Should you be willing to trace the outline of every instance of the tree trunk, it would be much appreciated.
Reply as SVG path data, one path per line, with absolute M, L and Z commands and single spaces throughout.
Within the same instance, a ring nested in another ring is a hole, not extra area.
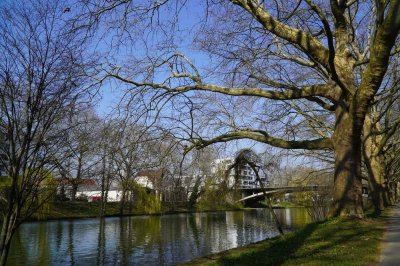
M 393 195 L 393 204 L 397 202 L 398 200 L 398 182 L 396 181 L 397 182 L 393 182 L 393 189 L 392 187 Z
M 76 201 L 76 196 L 78 188 L 78 183 L 72 182 L 71 187 L 71 201 Z
M 384 162 L 381 156 L 377 155 L 377 156 L 366 157 L 365 163 L 367 167 L 368 172 L 368 176 L 374 208 L 376 213 L 380 213 L 383 210 L 390 205 L 390 201 L 388 191 L 387 181 L 384 175 L 383 166 Z M 371 155 L 370 153 L 366 156 Z
M 385 171 L 384 166 L 385 162 L 382 154 L 379 153 L 379 145 L 382 139 L 381 135 L 374 135 L 373 132 L 376 127 L 372 123 L 371 118 L 367 115 L 364 125 L 364 138 L 363 145 L 364 160 L 368 173 L 368 177 L 369 185 L 373 203 L 375 213 L 380 214 L 390 203 L 388 187 L 387 183 L 387 179 L 385 175 Z
M 122 188 L 121 198 L 120 205 L 120 210 L 119 210 L 121 217 L 124 213 L 125 198 L 126 196 L 126 189 L 124 188 Z
M 354 130 L 352 119 L 348 112 L 342 107 L 338 107 L 336 113 L 337 120 L 335 127 L 335 132 L 333 136 L 333 143 L 335 159 L 334 195 L 333 207 L 331 211 L 331 215 L 336 216 L 353 216 L 363 218 L 362 186 L 361 177 L 361 137 Z
M 102 201 L 104 205 L 103 204 L 102 215 L 105 216 L 107 207 L 108 199 L 109 185 L 110 187 L 109 180 L 109 176 L 106 181 L 106 186 L 104 195 L 104 199 Z
M 364 158 L 365 163 L 368 173 L 368 179 L 370 191 L 375 213 L 379 214 L 383 210 L 388 206 L 389 202 L 386 180 L 384 176 L 384 173 L 382 165 L 384 163 L 381 156 L 373 154 L 373 144 L 368 141 L 365 141 L 364 146 Z
M 103 155 L 102 162 L 102 169 L 101 188 L 101 198 L 100 213 L 100 217 L 104 217 L 105 216 L 105 212 L 106 198 L 105 199 L 106 192 L 105 194 L 106 186 L 106 174 L 107 176 L 106 169 L 106 157 L 107 156 Z
M 10 240 L 5 241 L 7 242 L 2 243 L 3 246 L 0 251 L 1 252 L 0 263 L 1 266 L 5 266 L 7 262 L 9 250 L 10 250 L 11 241 L 11 237 L 6 236 L 8 237 L 6 238 Z
M 4 218 L 0 235 L 0 265 L 2 266 L 6 265 L 9 251 L 10 249 L 12 237 L 16 229 L 15 226 L 16 219 L 16 215 L 14 212 L 10 212 L 6 214 Z
M 388 204 L 391 205 L 395 204 L 397 202 L 398 198 L 398 185 L 397 181 L 390 181 L 392 182 L 388 183 L 388 189 L 387 193 L 388 199 Z

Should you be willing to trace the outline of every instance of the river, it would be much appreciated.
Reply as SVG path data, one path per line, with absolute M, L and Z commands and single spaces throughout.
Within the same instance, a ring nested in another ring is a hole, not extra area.
M 250 209 L 252 210 L 183 214 L 178 214 L 155 216 L 112 217 L 103 219 L 80 219 L 25 223 L 19 229 L 14 237 L 8 261 L 8 265 L 172 265 L 190 260 L 194 258 L 229 249 L 279 235 L 274 226 L 271 215 L 267 209 Z M 276 211 L 286 230 L 292 230 L 303 226 L 311 220 L 303 208 L 277 209 Z

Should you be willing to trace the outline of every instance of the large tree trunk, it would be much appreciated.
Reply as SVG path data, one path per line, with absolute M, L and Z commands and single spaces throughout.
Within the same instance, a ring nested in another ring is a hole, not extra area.
M 363 214 L 362 189 L 361 174 L 361 139 L 357 141 L 357 132 L 354 132 L 352 120 L 348 112 L 341 107 L 338 107 L 336 113 L 337 118 L 335 132 L 333 136 L 333 143 L 335 159 L 334 197 L 333 207 L 331 211 L 331 215 L 336 216 L 354 216 L 362 218 Z

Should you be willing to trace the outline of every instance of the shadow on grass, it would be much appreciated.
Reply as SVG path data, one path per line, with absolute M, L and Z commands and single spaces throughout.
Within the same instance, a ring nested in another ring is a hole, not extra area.
M 304 228 L 296 232 L 274 240 L 259 243 L 246 250 L 240 250 L 228 256 L 222 256 L 215 261 L 217 265 L 324 265 L 371 265 L 370 263 L 377 262 L 379 253 L 377 250 L 382 232 L 382 228 L 377 228 L 375 222 L 348 219 L 346 220 L 339 220 L 337 219 L 320 223 L 310 224 Z
M 308 238 L 315 231 L 319 224 L 309 224 L 304 228 L 294 234 L 280 238 L 275 240 L 273 245 L 267 242 L 266 241 L 265 245 L 258 246 L 252 251 L 248 253 L 242 254 L 238 257 L 229 258 L 225 257 L 221 258 L 218 262 L 218 264 L 223 265 L 280 265 L 292 257 L 292 256 L 296 251 Z

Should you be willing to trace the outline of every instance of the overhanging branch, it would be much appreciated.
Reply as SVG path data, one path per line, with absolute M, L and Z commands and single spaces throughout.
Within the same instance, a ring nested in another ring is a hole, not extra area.
M 287 89 L 279 90 L 281 91 L 265 90 L 260 88 L 242 87 L 227 87 L 209 84 L 197 83 L 191 85 L 172 87 L 164 84 L 149 82 L 140 82 L 128 79 L 113 73 L 109 73 L 100 80 L 100 82 L 109 77 L 115 78 L 125 83 L 134 85 L 136 87 L 147 87 L 164 90 L 173 93 L 182 93 L 190 91 L 206 91 L 219 93 L 234 96 L 252 96 L 266 98 L 276 100 L 283 100 L 306 99 L 317 103 L 329 110 L 333 108 L 316 97 L 323 97 L 335 102 L 335 98 L 330 87 L 324 84 L 321 84 L 306 86 L 299 88 L 287 85 Z M 185 75 L 186 78 L 191 78 L 187 75 Z M 197 77 L 194 81 L 198 81 Z M 180 77 L 182 77 L 181 73 Z
M 229 132 L 213 138 L 208 140 L 200 139 L 195 140 L 193 144 L 185 150 L 187 152 L 193 149 L 201 149 L 213 144 L 218 143 L 222 143 L 234 140 L 249 139 L 268 144 L 275 147 L 286 149 L 297 149 L 320 150 L 328 150 L 332 149 L 331 139 L 327 138 L 322 138 L 310 140 L 291 141 L 278 138 L 269 135 L 267 132 L 259 130 L 241 130 L 239 131 Z

